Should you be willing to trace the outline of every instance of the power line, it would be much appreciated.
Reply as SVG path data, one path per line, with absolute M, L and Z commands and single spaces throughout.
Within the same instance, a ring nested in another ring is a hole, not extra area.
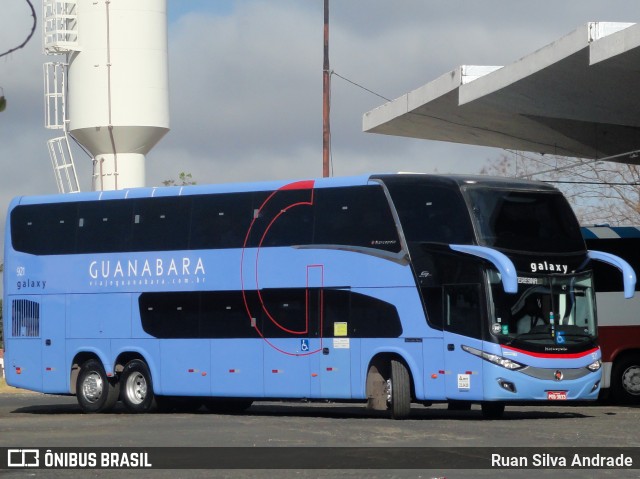
M 424 113 L 410 112 L 411 114 L 428 118 L 459 126 L 500 134 L 507 137 L 531 142 L 542 146 L 555 147 L 555 145 L 546 144 L 529 139 L 515 136 L 497 130 L 493 130 L 489 128 L 466 124 L 450 120 L 433 115 L 426 114 Z M 370 89 L 331 70 L 329 74 L 334 75 L 355 86 L 384 100 L 388 102 L 392 101 L 392 100 Z
M 546 183 L 567 184 L 578 184 L 589 185 L 612 186 L 640 186 L 640 182 L 632 182 L 628 183 L 622 182 L 611 182 L 581 181 L 559 180 L 541 180 Z
M 387 101 L 391 101 L 391 100 L 376 92 L 367 88 L 362 85 L 343 76 L 339 74 L 332 70 L 330 71 L 331 75 L 334 75 L 355 86 L 376 96 Z
M 328 91 L 329 118 L 331 118 L 332 86 L 331 77 L 334 75 L 351 84 L 361 89 L 378 97 L 387 101 L 391 101 L 391 100 L 362 85 L 339 74 L 332 70 L 327 70 L 328 74 L 328 82 L 329 86 Z M 334 166 L 332 146 L 332 137 L 329 133 L 328 143 L 329 159 L 330 176 L 334 176 Z

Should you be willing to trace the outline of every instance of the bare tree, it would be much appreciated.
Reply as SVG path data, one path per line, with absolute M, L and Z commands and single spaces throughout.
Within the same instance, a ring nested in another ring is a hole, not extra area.
M 29 33 L 24 41 L 20 44 L 4 52 L 0 53 L 0 57 L 8 55 L 26 46 L 26 44 L 30 41 L 34 34 L 36 29 L 37 23 L 37 19 L 36 12 L 34 6 L 30 0 L 25 0 L 31 12 L 32 19 L 32 25 Z
M 562 191 L 569 200 L 582 224 L 640 225 L 640 166 L 636 165 L 558 156 L 512 152 L 490 162 L 481 170 L 481 174 L 488 174 L 538 180 L 552 183 Z
M 26 0 L 27 5 L 30 9 L 33 20 L 31 29 L 25 40 L 20 44 L 4 52 L 0 53 L 0 58 L 9 55 L 14 52 L 24 47 L 30 41 L 34 34 L 36 29 L 37 23 L 37 19 L 35 9 L 31 1 L 32 0 Z M 4 90 L 0 87 L 0 112 L 2 112 L 6 109 L 7 103 L 6 98 L 4 94 Z

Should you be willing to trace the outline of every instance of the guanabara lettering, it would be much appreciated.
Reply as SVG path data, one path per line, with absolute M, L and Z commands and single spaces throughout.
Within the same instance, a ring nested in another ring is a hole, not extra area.
M 205 275 L 205 270 L 202 258 L 193 261 L 188 256 L 183 258 L 164 260 L 160 258 L 153 260 L 138 260 L 114 261 L 108 260 L 92 261 L 89 265 L 89 276 L 93 279 L 113 279 L 155 277 L 190 276 L 200 274 Z

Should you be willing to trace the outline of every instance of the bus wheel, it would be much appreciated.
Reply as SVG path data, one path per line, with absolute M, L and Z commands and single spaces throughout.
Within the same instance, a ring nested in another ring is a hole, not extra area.
M 78 376 L 76 384 L 76 389 L 77 399 L 80 406 L 85 413 L 92 413 L 105 412 L 113 408 L 118 399 L 119 393 L 119 383 L 108 378 L 101 362 L 95 359 L 90 359 L 82 364 Z
M 505 408 L 505 404 L 501 402 L 485 402 L 481 404 L 482 416 L 486 419 L 499 419 L 503 416 Z
M 400 361 L 393 359 L 391 363 L 390 377 L 386 381 L 385 391 L 387 399 L 388 408 L 391 412 L 392 419 L 405 419 L 410 415 L 411 398 L 410 375 L 405 365 Z
M 640 356 L 634 355 L 626 358 L 616 363 L 612 369 L 611 378 L 611 393 L 614 401 L 618 403 L 629 404 L 640 403 Z
M 155 401 L 150 373 L 148 367 L 144 361 L 136 359 L 128 362 L 125 366 L 121 376 L 122 401 L 129 411 L 135 413 L 143 413 L 152 410 L 155 406 Z

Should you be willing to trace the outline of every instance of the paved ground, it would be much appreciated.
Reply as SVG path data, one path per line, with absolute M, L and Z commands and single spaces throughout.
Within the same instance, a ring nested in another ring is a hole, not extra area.
M 359 404 L 256 403 L 243 415 L 217 415 L 204 412 L 136 415 L 127 414 L 119 405 L 111 414 L 89 415 L 81 413 L 74 398 L 31 394 L 0 394 L 0 447 L 42 447 L 164 447 L 175 446 L 198 447 L 378 447 L 383 454 L 389 447 L 490 447 L 499 451 L 508 447 L 550 448 L 565 447 L 640 447 L 640 407 L 622 407 L 595 405 L 536 406 L 532 405 L 507 407 L 503 420 L 487 421 L 482 419 L 479 408 L 475 407 L 470 411 L 447 411 L 446 406 L 414 407 L 410 420 L 393 421 L 380 414 L 372 414 Z M 266 477 L 290 478 L 323 477 L 414 478 L 503 477 L 583 477 L 640 478 L 640 459 L 634 470 L 605 470 L 591 471 L 538 469 L 534 470 L 466 470 L 447 468 L 432 470 L 326 470 L 301 468 L 282 470 L 170 470 L 136 471 L 135 477 Z M 112 471 L 59 471 L 29 470 L 28 477 L 130 477 L 131 473 Z M 0 471 L 9 477 L 23 477 L 25 471 Z

